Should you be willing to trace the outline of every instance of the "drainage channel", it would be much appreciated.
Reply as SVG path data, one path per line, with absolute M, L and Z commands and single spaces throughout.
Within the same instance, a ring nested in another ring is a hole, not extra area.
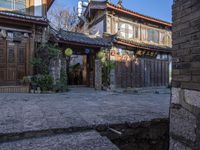
M 156 119 L 154 120 L 145 122 L 133 123 L 128 123 L 116 125 L 112 125 L 107 128 L 99 128 L 95 129 L 103 136 L 105 136 L 109 139 L 121 150 L 168 150 L 169 148 L 169 119 Z

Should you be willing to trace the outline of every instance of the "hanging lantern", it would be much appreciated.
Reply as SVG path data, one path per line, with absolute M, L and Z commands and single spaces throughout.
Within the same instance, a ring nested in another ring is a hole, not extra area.
M 97 54 L 97 58 L 99 59 L 103 59 L 105 57 L 105 53 L 103 51 L 99 51 Z
M 73 50 L 71 48 L 67 48 L 65 51 L 65 56 L 69 57 L 73 54 Z
M 111 52 L 111 56 L 115 56 L 115 50 L 112 50 Z

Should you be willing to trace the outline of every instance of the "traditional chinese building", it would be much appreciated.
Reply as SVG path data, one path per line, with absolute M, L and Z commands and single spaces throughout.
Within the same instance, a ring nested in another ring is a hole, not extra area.
M 171 49 L 172 45 L 171 34 L 172 24 L 168 22 L 148 16 L 126 9 L 123 5 L 122 1 L 119 1 L 117 5 L 111 3 L 107 1 L 90 1 L 88 5 L 82 13 L 82 16 L 80 16 L 81 21 L 78 26 L 78 31 L 105 38 L 112 39 L 112 47 L 109 51 L 109 59 L 116 62 L 116 67 L 111 76 L 112 84 L 117 87 L 132 87 L 155 86 L 165 86 L 169 84 L 169 65 L 171 57 Z
M 47 12 L 54 0 L 1 0 L 0 3 L 0 85 L 18 85 L 20 80 L 25 76 L 32 74 L 32 68 L 30 64 L 30 60 L 34 57 L 34 51 L 38 44 L 47 42 L 46 34 L 46 30 L 48 25 L 48 22 L 46 18 Z
M 81 86 L 96 87 L 95 82 L 97 79 L 99 75 L 96 71 L 102 70 L 100 66 L 95 65 L 95 61 L 97 53 L 103 48 L 107 48 L 106 49 L 111 47 L 111 41 L 100 37 L 96 37 L 91 35 L 75 32 L 67 31 L 61 29 L 58 31 L 52 28 L 50 30 L 50 35 L 49 42 L 58 43 L 59 47 L 63 50 L 63 55 L 64 61 L 62 62 L 65 62 L 66 56 L 65 58 L 64 51 L 68 48 L 69 48 L 73 50 L 73 54 L 70 59 L 70 66 L 68 80 L 68 84 L 71 86 Z M 59 68 L 57 64 L 57 67 L 55 64 L 55 68 Z

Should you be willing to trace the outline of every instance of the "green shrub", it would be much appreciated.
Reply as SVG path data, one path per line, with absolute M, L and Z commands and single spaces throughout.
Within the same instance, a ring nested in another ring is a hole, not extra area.
M 53 77 L 52 79 L 51 75 L 35 75 L 37 76 L 33 76 L 32 79 L 32 84 L 36 84 L 37 86 L 41 88 L 42 91 L 48 91 L 52 90 L 53 86 Z
M 54 85 L 53 86 L 53 91 L 56 92 L 64 92 L 68 91 L 68 87 L 67 89 L 66 83 L 63 83 L 59 81 Z
M 24 76 L 22 79 L 21 81 L 20 79 L 20 83 L 24 85 L 30 85 L 31 81 L 31 76 Z

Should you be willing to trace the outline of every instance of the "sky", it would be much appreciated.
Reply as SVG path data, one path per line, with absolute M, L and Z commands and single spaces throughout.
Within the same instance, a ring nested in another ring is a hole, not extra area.
M 172 9 L 173 0 L 123 0 L 123 3 L 124 7 L 139 13 L 160 19 L 170 22 L 171 22 L 172 18 L 172 14 L 171 7 Z M 53 7 L 60 6 L 58 7 L 63 7 L 72 9 L 73 7 L 77 7 L 78 0 L 55 0 Z M 116 4 L 119 1 L 117 0 L 111 0 L 111 2 Z

